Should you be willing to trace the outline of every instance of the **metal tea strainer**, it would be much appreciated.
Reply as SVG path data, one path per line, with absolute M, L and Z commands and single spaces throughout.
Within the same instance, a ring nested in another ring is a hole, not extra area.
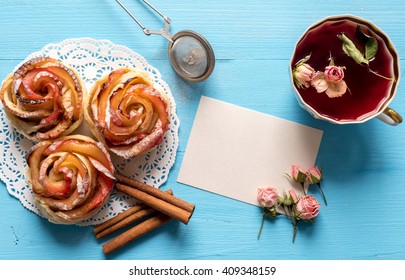
M 147 1 L 143 0 L 146 4 L 164 19 L 164 27 L 159 30 L 152 30 L 145 28 L 137 18 L 118 0 L 115 0 L 141 28 L 146 36 L 152 34 L 161 35 L 169 41 L 168 52 L 171 65 L 177 74 L 186 80 L 193 82 L 199 82 L 208 78 L 214 69 L 215 61 L 214 53 L 212 48 L 208 41 L 201 35 L 195 31 L 187 30 L 180 31 L 172 36 L 170 33 L 170 25 L 171 19 L 164 15 Z

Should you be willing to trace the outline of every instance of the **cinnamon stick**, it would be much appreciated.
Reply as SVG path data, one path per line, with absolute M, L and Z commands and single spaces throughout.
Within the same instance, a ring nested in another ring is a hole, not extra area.
M 142 191 L 119 183 L 115 183 L 115 188 L 120 191 L 125 193 L 130 196 L 159 211 L 186 224 L 188 223 L 191 217 L 193 212 L 190 212 L 159 198 Z M 163 191 L 159 190 L 161 193 L 165 193 Z M 152 187 L 148 187 L 148 188 L 156 189 Z
M 111 253 L 125 245 L 130 242 L 139 238 L 149 232 L 159 227 L 168 222 L 172 219 L 171 217 L 161 213 L 157 214 L 157 215 L 150 218 L 128 230 L 110 241 L 104 244 L 102 247 L 103 252 L 107 255 Z
M 131 187 L 139 190 L 169 203 L 191 213 L 192 214 L 196 206 L 177 197 L 166 194 L 161 190 L 152 186 L 143 183 L 135 179 L 126 176 L 118 172 L 115 175 L 117 182 Z
M 97 238 L 101 238 L 102 237 L 97 237 L 98 234 L 114 226 L 124 220 L 135 214 L 140 211 L 144 210 L 145 208 L 149 208 L 148 206 L 142 203 L 139 204 L 134 206 L 120 213 L 114 217 L 98 225 L 93 228 L 93 232 L 95 233 Z M 164 191 L 167 193 L 171 195 L 173 194 L 172 190 L 168 189 L 170 190 Z M 125 227 L 122 223 L 120 228 L 116 229 L 115 231 Z M 132 218 L 132 222 L 138 221 Z M 127 223 L 129 220 L 128 218 Z
M 132 224 L 148 216 L 157 212 L 158 211 L 150 207 L 147 207 L 127 217 L 115 224 L 96 234 L 96 239 L 100 239 L 108 235 L 124 228 L 131 224 Z
M 112 226 L 120 221 L 137 212 L 143 209 L 148 206 L 143 204 L 139 204 L 130 208 L 114 217 L 108 220 L 103 223 L 98 225 L 93 228 L 93 232 L 96 234 L 97 234 L 103 231 Z

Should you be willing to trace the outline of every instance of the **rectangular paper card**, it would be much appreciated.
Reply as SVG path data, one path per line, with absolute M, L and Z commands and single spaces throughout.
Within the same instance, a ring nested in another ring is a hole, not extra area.
M 298 192 L 302 192 L 301 185 L 292 182 L 286 174 L 290 174 L 291 164 L 299 164 L 303 169 L 307 169 L 314 165 L 315 163 L 323 132 L 320 130 L 255 111 L 213 99 L 202 96 L 200 102 L 190 136 L 178 178 L 178 182 L 251 204 L 257 205 L 257 187 L 275 187 L 281 195 L 293 187 Z

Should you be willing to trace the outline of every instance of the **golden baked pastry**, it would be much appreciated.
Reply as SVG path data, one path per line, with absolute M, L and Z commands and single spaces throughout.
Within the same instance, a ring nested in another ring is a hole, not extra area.
M 77 135 L 71 135 L 52 140 L 42 141 L 36 144 L 29 153 L 27 157 L 27 183 L 33 190 L 35 202 L 44 216 L 53 223 L 70 224 L 76 223 L 90 217 L 97 212 L 108 198 L 111 191 L 114 185 L 115 179 L 113 175 L 115 171 L 108 152 L 102 143 L 95 141 L 87 136 Z
M 158 90 L 146 72 L 142 72 L 126 68 L 119 68 L 98 80 L 93 87 L 84 102 L 84 117 L 91 131 L 98 140 L 104 143 L 109 150 L 118 155 L 125 158 L 131 158 L 150 151 L 162 142 L 165 133 L 168 129 L 170 112 L 170 105 L 169 101 L 162 91 Z
M 0 93 L 0 97 L 5 109 L 5 111 L 13 126 L 20 132 L 28 138 L 37 142 L 43 140 L 54 139 L 61 136 L 68 135 L 79 126 L 83 119 L 82 108 L 82 102 L 85 89 L 80 77 L 74 69 L 54 59 L 47 57 L 38 57 L 30 60 L 21 65 L 16 71 L 8 75 L 3 82 Z

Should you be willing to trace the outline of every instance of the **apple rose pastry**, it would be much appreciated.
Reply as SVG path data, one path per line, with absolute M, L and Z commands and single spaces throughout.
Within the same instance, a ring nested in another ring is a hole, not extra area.
M 10 74 L 4 81 L 0 93 L 1 100 L 4 105 L 6 114 L 11 121 L 12 125 L 28 138 L 37 142 L 43 140 L 54 139 L 61 136 L 68 135 L 79 126 L 83 119 L 82 108 L 83 93 L 85 89 L 79 76 L 74 69 L 69 67 L 54 59 L 47 57 L 38 57 L 30 60 L 21 65 L 15 72 Z
M 53 140 L 41 141 L 34 146 L 27 157 L 28 170 L 27 171 L 27 183 L 33 190 L 35 201 L 44 216 L 53 223 L 70 224 L 76 223 L 90 217 L 97 212 L 108 198 L 110 193 L 113 188 L 115 180 L 113 175 L 115 171 L 108 152 L 102 143 L 95 141 L 87 136 L 77 135 L 70 135 Z
M 113 71 L 109 74 L 98 80 L 85 101 L 84 117 L 95 137 L 106 145 L 109 150 L 118 155 L 125 158 L 131 158 L 150 151 L 162 142 L 165 133 L 168 129 L 169 121 L 169 101 L 163 92 L 159 91 L 153 84 L 147 73 L 125 68 L 120 68 Z

